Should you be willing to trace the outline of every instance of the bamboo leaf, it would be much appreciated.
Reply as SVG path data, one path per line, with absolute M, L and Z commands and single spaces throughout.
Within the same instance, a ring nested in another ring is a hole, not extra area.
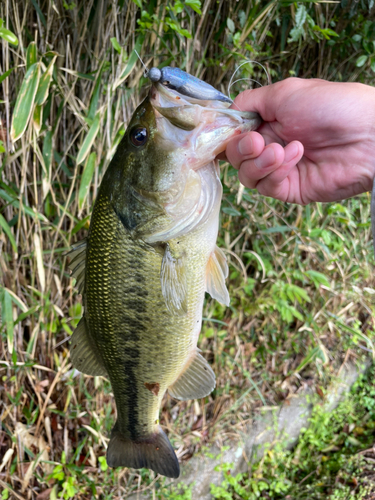
M 100 120 L 100 113 L 98 113 L 95 118 L 91 127 L 90 128 L 77 156 L 77 165 L 83 162 L 87 156 L 94 141 L 99 130 Z
M 90 120 L 90 125 L 94 118 L 96 113 L 99 100 L 100 96 L 101 82 L 102 66 L 100 69 L 95 85 L 94 89 L 90 103 L 89 110 L 87 116 L 88 120 Z
M 13 206 L 18 209 L 20 208 L 20 204 L 18 199 L 14 196 L 10 194 L 3 189 L 0 189 L 0 198 L 8 202 Z M 24 199 L 23 201 L 22 210 L 28 215 L 34 219 L 37 218 L 42 221 L 46 222 L 48 219 L 42 214 L 37 212 L 36 209 L 34 210 L 26 205 Z
M 36 104 L 38 105 L 42 105 L 46 100 L 48 96 L 48 93 L 53 71 L 55 61 L 57 56 L 54 56 L 47 69 L 40 79 L 38 90 L 35 99 Z
M 121 54 L 121 47 L 116 37 L 111 37 L 110 40 L 114 49 L 120 54 Z
M 51 174 L 52 147 L 53 139 L 53 135 L 52 131 L 48 131 L 44 139 L 42 155 L 43 155 L 44 165 L 42 182 L 43 200 L 44 200 L 50 190 Z
M 14 69 L 15 68 L 10 68 L 9 70 L 3 73 L 0 77 L 0 84 L 7 78 Z
M 12 302 L 11 297 L 7 290 L 4 288 L 2 289 L 1 300 L 2 320 L 6 327 L 7 340 L 8 344 L 8 350 L 11 354 L 13 352 L 14 334 L 13 312 L 12 307 Z
M 33 124 L 35 131 L 38 136 L 39 133 L 41 128 L 42 114 L 42 106 L 38 105 L 36 105 L 34 109 L 33 118 Z
M 31 42 L 28 46 L 26 54 L 26 66 L 27 70 L 29 70 L 31 66 L 37 62 L 37 50 L 35 42 Z
M 3 27 L 0 27 L 0 37 L 2 38 L 9 43 L 13 45 L 18 46 L 18 38 L 9 30 Z
M 37 268 L 40 285 L 42 291 L 44 294 L 45 286 L 45 273 L 43 260 L 42 249 L 41 243 L 38 234 L 34 233 L 34 245 L 37 263 Z
M 73 235 L 77 233 L 81 228 L 85 226 L 87 230 L 89 226 L 90 215 L 88 216 L 87 216 L 76 224 L 72 230 L 71 234 Z
M 11 229 L 2 214 L 0 214 L 0 225 L 2 228 L 4 232 L 8 237 L 11 244 L 15 253 L 17 253 L 17 245 L 13 235 L 11 231 Z
M 88 159 L 83 172 L 79 189 L 79 196 L 78 194 L 79 202 L 79 208 L 81 209 L 84 204 L 86 198 L 89 190 L 92 178 L 94 173 L 96 162 L 96 153 L 94 152 L 90 154 Z
M 137 37 L 135 45 L 133 50 L 129 58 L 128 63 L 124 70 L 123 71 L 120 76 L 114 84 L 113 90 L 117 88 L 129 75 L 133 69 L 133 68 L 138 60 L 137 51 L 139 55 L 145 38 L 145 34 L 142 33 Z
M 40 67 L 40 63 L 35 63 L 28 70 L 22 83 L 21 88 L 18 94 L 14 110 L 11 131 L 11 137 L 13 141 L 18 140 L 23 134 L 26 128 L 32 112 L 39 81 Z

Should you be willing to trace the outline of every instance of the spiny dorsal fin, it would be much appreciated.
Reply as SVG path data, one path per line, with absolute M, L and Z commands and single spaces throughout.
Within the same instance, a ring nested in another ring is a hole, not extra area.
M 197 349 L 191 362 L 174 383 L 173 385 L 168 388 L 170 395 L 177 399 L 183 400 L 196 399 L 204 397 L 211 393 L 216 384 L 215 375 L 208 363 L 199 352 L 199 350 Z
M 84 317 L 82 317 L 75 330 L 72 336 L 70 346 L 70 354 L 73 365 L 79 371 L 88 375 L 97 376 L 103 376 L 108 377 L 107 372 L 104 366 L 99 353 L 96 347 L 88 334 L 86 322 Z
M 228 291 L 225 284 L 225 279 L 228 275 L 228 267 L 224 253 L 216 245 L 215 251 L 210 256 L 206 270 L 206 290 L 211 296 L 211 297 L 228 306 L 230 303 L 230 299 Z
M 185 267 L 181 258 L 174 258 L 170 251 L 169 245 L 167 244 L 161 266 L 161 273 L 160 273 L 162 293 L 169 311 L 173 314 L 183 316 L 187 311 L 187 289 L 186 282 Z
M 65 254 L 70 257 L 70 262 L 67 267 L 72 271 L 70 276 L 76 279 L 76 283 L 75 285 L 81 295 L 84 289 L 85 268 L 86 254 L 86 250 L 87 244 L 86 239 L 80 241 L 73 245 L 71 250 Z

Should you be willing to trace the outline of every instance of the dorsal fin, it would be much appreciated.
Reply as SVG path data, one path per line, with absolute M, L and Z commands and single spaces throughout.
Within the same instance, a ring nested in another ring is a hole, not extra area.
M 86 257 L 86 253 L 87 243 L 86 238 L 72 245 L 72 250 L 64 254 L 70 258 L 70 263 L 69 261 L 68 267 L 71 271 L 71 276 L 77 280 L 75 285 L 81 295 L 85 287 L 84 286 L 85 271 Z

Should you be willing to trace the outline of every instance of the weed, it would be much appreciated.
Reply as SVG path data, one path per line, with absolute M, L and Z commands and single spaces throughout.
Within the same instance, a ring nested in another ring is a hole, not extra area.
M 225 91 L 234 70 L 244 60 L 257 60 L 266 66 L 272 81 L 293 75 L 370 83 L 374 73 L 372 1 L 334 3 L 281 1 L 206 1 L 144 2 L 137 0 L 75 2 L 71 1 L 0 2 L 1 84 L 3 90 L 0 114 L 0 230 L 1 384 L 0 481 L 3 499 L 19 496 L 35 499 L 44 494 L 54 498 L 120 498 L 138 490 L 171 498 L 189 498 L 189 489 L 182 493 L 174 492 L 146 470 L 108 469 L 104 458 L 109 432 L 115 419 L 110 384 L 102 378 L 79 375 L 70 364 L 67 343 L 81 315 L 83 307 L 66 270 L 63 252 L 87 234 L 90 213 L 102 177 L 125 131 L 125 126 L 148 86 L 134 49 L 140 53 L 147 66 L 177 65 Z M 197 402 L 177 402 L 165 397 L 160 420 L 183 462 L 214 440 L 221 442 L 237 432 L 259 406 L 277 404 L 305 383 L 324 387 L 346 361 L 361 359 L 373 353 L 373 266 L 368 195 L 332 205 L 315 204 L 303 209 L 265 198 L 239 186 L 235 169 L 222 164 L 224 194 L 219 243 L 229 258 L 231 305 L 228 309 L 207 299 L 200 346 L 217 374 L 217 388 L 211 396 Z M 250 63 L 241 67 L 231 91 L 234 95 L 267 79 L 258 65 Z M 259 492 L 277 490 L 258 481 Z M 277 462 L 269 467 L 282 472 Z M 348 450 L 357 449 L 348 441 Z

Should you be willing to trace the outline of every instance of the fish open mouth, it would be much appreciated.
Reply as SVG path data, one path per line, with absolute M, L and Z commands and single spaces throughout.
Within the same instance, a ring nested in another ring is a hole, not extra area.
M 261 122 L 259 115 L 253 112 L 245 112 L 229 108 L 232 103 L 214 99 L 204 99 L 204 92 L 201 99 L 185 95 L 158 82 L 150 88 L 150 102 L 154 110 L 157 126 L 157 133 L 155 137 L 160 147 L 166 151 L 178 151 L 188 161 L 190 168 L 197 169 L 213 160 L 217 155 L 225 150 L 227 144 L 232 137 L 245 131 L 253 130 L 259 126 Z

